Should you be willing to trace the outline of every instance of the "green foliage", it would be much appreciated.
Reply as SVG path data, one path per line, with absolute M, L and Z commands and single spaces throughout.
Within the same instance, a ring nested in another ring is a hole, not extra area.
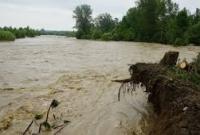
M 157 2 L 156 0 L 141 0 L 139 1 L 138 2 L 138 9 L 137 9 L 139 13 L 140 17 L 138 16 L 139 21 L 138 22 L 139 31 L 138 31 L 140 35 L 141 40 L 144 41 L 152 41 L 152 39 L 154 35 L 156 32 L 157 28 L 157 24 L 158 16 L 157 11 L 158 7 Z
M 134 41 L 135 37 L 135 34 L 133 29 L 131 28 L 124 30 L 122 34 L 123 39 L 126 41 Z
M 75 32 L 73 31 L 61 31 L 47 30 L 41 29 L 40 32 L 41 35 L 51 35 L 64 36 L 71 37 L 75 37 Z
M 103 33 L 108 32 L 110 32 L 115 26 L 115 21 L 113 20 L 111 15 L 107 13 L 103 13 L 105 14 L 100 14 L 99 16 L 95 18 L 95 27 L 96 25 L 97 29 L 100 29 Z
M 14 41 L 15 39 L 15 35 L 9 31 L 0 30 L 0 41 Z
M 189 42 L 192 43 L 199 45 L 200 45 L 200 20 L 198 23 L 194 25 L 190 28 L 188 34 L 189 32 Z
M 112 40 L 112 33 L 104 33 L 101 37 L 101 39 L 107 41 Z
M 178 13 L 178 14 L 176 18 L 176 22 L 178 27 L 177 30 L 178 34 L 183 35 L 187 30 L 189 26 L 189 21 L 190 21 L 188 17 L 188 12 L 185 8 L 179 12 Z
M 85 4 L 83 5 L 77 6 L 75 10 L 73 11 L 74 13 L 73 19 L 74 18 L 76 19 L 76 23 L 75 28 L 77 28 L 77 30 L 76 37 L 79 39 L 85 38 L 89 37 L 85 35 L 91 34 L 90 33 L 90 31 L 92 24 L 91 25 L 92 18 L 92 10 L 90 6 Z
M 22 28 L 17 28 L 19 29 L 15 28 L 9 27 L 3 27 L 5 28 L 0 28 L 0 31 L 4 31 L 4 32 L 6 31 L 10 38 L 9 40 L 13 41 L 14 40 L 16 39 L 14 38 L 21 38 L 30 37 L 34 37 L 40 35 L 40 32 L 29 28 L 30 27 Z M 0 39 L 1 40 L 6 40 L 4 39 Z
M 185 39 L 181 38 L 176 38 L 174 45 L 176 46 L 180 46 L 187 45 L 187 43 Z
M 101 38 L 103 40 L 113 40 L 120 41 L 118 40 L 130 41 L 153 42 L 168 44 L 172 44 L 178 46 L 187 45 L 191 43 L 196 44 L 200 44 L 200 9 L 196 10 L 195 14 L 190 14 L 186 8 L 179 10 L 179 6 L 171 0 L 137 0 L 136 7 L 130 8 L 127 13 L 119 23 L 117 19 L 113 19 L 111 15 L 107 13 L 101 14 L 96 17 L 93 22 L 92 19 L 90 10 L 90 6 L 87 5 L 86 8 L 89 14 L 86 15 L 87 21 L 84 21 L 81 16 L 82 12 L 85 10 L 82 6 L 78 6 L 75 10 L 76 28 L 77 28 L 76 37 L 79 38 L 93 39 L 97 39 Z
M 172 68 L 169 72 L 170 76 L 173 76 L 171 77 L 181 79 L 185 81 L 189 81 L 197 85 L 200 85 L 200 80 L 199 82 L 200 78 L 200 74 L 194 73 L 195 72 L 191 73 L 190 73 L 184 70 L 174 67 L 175 68 Z
M 92 37 L 90 38 L 97 40 L 95 39 L 100 39 L 102 35 L 102 34 L 101 30 L 100 30 L 96 28 L 97 29 L 92 30 Z

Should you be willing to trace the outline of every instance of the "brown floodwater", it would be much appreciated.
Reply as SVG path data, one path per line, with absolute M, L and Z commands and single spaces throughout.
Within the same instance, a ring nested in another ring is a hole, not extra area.
M 150 118 L 148 116 L 151 111 L 151 106 L 147 102 L 147 94 L 143 92 L 146 89 L 138 86 L 137 90 L 132 94 L 127 94 L 121 98 L 122 100 L 118 103 L 117 95 L 120 84 L 112 82 L 112 80 L 126 78 L 129 76 L 128 69 L 128 64 L 133 64 L 137 62 L 158 62 L 163 57 L 164 53 L 170 50 L 175 50 L 180 52 L 180 59 L 186 58 L 189 62 L 200 52 L 200 48 L 193 46 L 181 47 L 177 48 L 170 46 L 157 44 L 128 42 L 107 42 L 97 41 L 77 40 L 73 38 L 60 37 L 56 36 L 41 36 L 34 38 L 19 39 L 13 42 L 0 42 L 0 134 L 7 135 L 21 134 L 33 118 L 35 114 L 41 113 L 45 113 L 52 99 L 56 99 L 60 101 L 60 105 L 52 111 L 61 119 L 72 121 L 58 134 L 77 135 L 143 135 L 148 134 L 148 130 Z M 31 128 L 32 132 L 36 132 L 37 126 L 36 124 Z M 56 131 L 50 131 L 43 134 L 52 134 Z

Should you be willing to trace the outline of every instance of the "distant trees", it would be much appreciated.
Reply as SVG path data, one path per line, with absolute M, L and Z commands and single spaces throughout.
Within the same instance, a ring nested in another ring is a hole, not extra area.
M 101 14 L 98 16 L 93 20 L 92 17 L 92 10 L 90 6 L 85 4 L 83 5 L 77 6 L 74 11 L 74 15 L 73 18 L 75 18 L 76 22 L 75 28 L 77 29 L 76 36 L 79 39 L 88 39 L 92 38 L 95 39 L 99 39 L 103 36 L 106 41 L 107 34 L 105 34 L 112 31 L 115 27 L 118 22 L 118 20 L 117 19 L 113 19 L 111 15 L 107 13 Z M 104 32 L 104 37 L 103 35 Z
M 102 14 L 101 14 L 95 18 L 94 23 L 95 21 L 95 27 L 100 30 L 104 33 L 104 32 L 108 32 L 112 30 L 115 26 L 115 22 L 110 14 L 106 13 Z
M 86 5 L 82 5 L 75 7 L 77 8 L 73 11 L 74 13 L 73 19 L 74 18 L 76 19 L 76 23 L 75 28 L 77 28 L 77 31 L 76 36 L 78 39 L 83 38 L 89 38 L 89 36 L 92 24 L 91 21 L 92 23 L 92 10 L 90 6 L 85 4 Z
M 50 35 L 63 36 L 71 37 L 75 37 L 75 32 L 73 31 L 59 31 L 51 30 L 47 30 L 41 29 L 40 32 L 41 35 Z
M 117 19 L 113 19 L 111 15 L 107 13 L 104 13 L 99 15 L 94 19 L 94 23 L 92 31 L 92 38 L 95 39 L 100 39 L 102 38 L 104 40 L 111 40 L 110 32 L 114 29 L 118 22 L 118 20 Z
M 101 14 L 92 20 L 91 16 L 92 12 L 87 13 L 86 21 L 88 25 L 82 25 L 85 21 L 82 19 L 77 19 L 78 18 L 82 18 L 77 16 L 78 13 L 83 14 L 84 8 L 82 6 L 78 6 L 75 11 L 76 18 L 77 37 L 78 38 L 100 39 L 105 40 L 117 40 L 134 41 L 151 42 L 155 42 L 167 44 L 182 45 L 186 45 L 190 43 L 200 45 L 200 9 L 196 9 L 196 13 L 192 14 L 185 8 L 180 11 L 178 5 L 170 0 L 138 0 L 136 3 L 136 7 L 129 9 L 127 13 L 120 22 L 116 21 L 111 15 L 107 13 Z M 87 31 L 81 32 L 86 28 Z M 91 12 L 91 7 L 87 5 L 89 8 Z M 83 27 L 78 27 L 80 25 Z M 81 34 L 81 36 L 77 36 Z
M 1 28 L 0 27 L 1 34 L 0 32 L 1 36 L 2 37 L 11 37 L 6 39 L 15 40 L 15 38 L 21 38 L 30 37 L 34 37 L 41 34 L 39 33 L 41 32 L 32 29 L 28 27 L 22 28 L 20 26 L 20 28 L 5 27 Z M 1 37 L 0 41 L 1 41 L 4 39 L 2 38 Z

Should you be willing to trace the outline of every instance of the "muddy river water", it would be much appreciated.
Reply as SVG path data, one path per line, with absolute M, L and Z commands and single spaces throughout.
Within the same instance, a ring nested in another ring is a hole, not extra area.
M 96 41 L 78 40 L 71 38 L 52 36 L 39 36 L 41 37 L 20 39 L 13 42 L 0 42 L 0 134 L 5 135 L 14 135 L 22 133 L 35 115 L 39 113 L 45 113 L 52 99 L 56 99 L 61 103 L 53 112 L 59 119 L 72 121 L 57 134 L 66 135 L 143 135 L 148 134 L 149 120 L 148 114 L 151 113 L 151 106 L 147 102 L 147 94 L 143 92 L 146 89 L 140 86 L 132 95 L 128 94 L 122 97 L 119 103 L 117 99 L 117 95 L 120 84 L 112 82 L 112 80 L 119 79 L 123 79 L 129 77 L 128 68 L 128 64 L 133 64 L 137 62 L 159 62 L 164 53 L 170 50 L 176 50 L 180 51 L 180 59 L 186 58 L 190 62 L 200 51 L 200 47 L 191 46 L 175 48 L 171 46 L 167 46 L 158 44 L 126 42 L 106 42 Z M 30 133 L 36 132 L 37 126 L 36 123 L 31 129 Z M 56 131 L 49 131 L 42 134 L 54 134 Z

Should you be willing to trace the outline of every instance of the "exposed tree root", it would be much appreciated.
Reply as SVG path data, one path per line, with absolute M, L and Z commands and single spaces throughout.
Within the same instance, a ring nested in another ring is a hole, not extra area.
M 130 66 L 129 71 L 131 75 L 131 79 L 119 80 L 114 81 L 122 83 L 119 91 L 118 98 L 120 101 L 120 96 L 122 92 L 127 92 L 134 91 L 137 84 L 141 83 L 146 86 L 146 90 L 149 94 L 148 101 L 153 104 L 154 110 L 157 115 L 155 122 L 151 130 L 150 135 L 200 135 L 200 94 L 199 87 L 188 81 L 187 82 L 180 79 L 175 79 L 167 73 L 171 67 L 175 67 L 178 57 L 178 52 L 167 52 L 164 57 L 159 64 L 153 64 L 139 63 Z

